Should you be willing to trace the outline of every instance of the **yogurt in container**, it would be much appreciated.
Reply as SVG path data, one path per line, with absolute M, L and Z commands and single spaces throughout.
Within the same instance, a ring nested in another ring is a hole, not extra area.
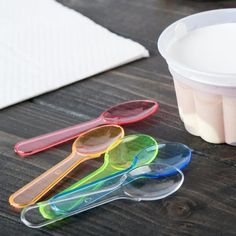
M 236 8 L 234 9 L 223 9 L 203 12 L 186 17 L 174 23 L 164 30 L 160 36 L 158 42 L 158 48 L 161 54 L 166 60 L 174 80 L 180 117 L 184 123 L 186 130 L 192 134 L 199 136 L 211 143 L 225 143 L 236 146 Z

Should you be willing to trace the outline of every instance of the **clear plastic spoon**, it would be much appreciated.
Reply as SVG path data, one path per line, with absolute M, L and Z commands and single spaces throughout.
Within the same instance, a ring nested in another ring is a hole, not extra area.
M 119 143 L 124 136 L 124 131 L 121 126 L 113 125 L 104 125 L 106 126 L 101 126 L 84 133 L 75 140 L 72 147 L 72 151 L 71 155 L 66 158 L 62 161 L 26 185 L 10 196 L 9 201 L 11 205 L 17 208 L 22 208 L 34 203 L 38 200 L 44 195 L 61 180 L 76 167 L 81 163 L 87 160 L 101 156 L 107 149 L 108 147 L 112 148 L 119 144 Z
M 16 144 L 14 148 L 15 152 L 21 156 L 28 156 L 33 154 L 47 149 L 67 141 L 77 137 L 81 133 L 83 132 L 101 125 L 110 124 L 124 125 L 142 120 L 155 113 L 158 108 L 158 104 L 156 101 L 148 100 L 135 100 L 119 104 L 110 108 L 104 112 L 96 119 L 73 126 L 59 130 L 46 134 L 26 140 L 21 141 Z
M 60 215 L 52 219 L 47 219 L 43 218 L 39 211 L 39 206 L 37 205 L 26 207 L 21 213 L 21 219 L 23 223 L 29 227 L 38 228 L 48 225 L 68 217 L 91 209 L 118 199 L 124 199 L 136 201 L 151 201 L 164 198 L 172 194 L 178 190 L 184 181 L 184 176 L 182 172 L 176 168 L 172 166 L 161 164 L 148 164 L 132 170 L 128 173 L 118 176 L 113 177 L 112 179 L 106 180 L 101 189 L 94 191 L 94 186 L 90 184 L 87 188 L 83 188 L 76 191 L 68 192 L 59 198 L 53 201 L 52 200 L 43 202 L 39 205 L 49 206 L 59 209 L 67 208 L 64 206 L 72 202 L 80 200 L 83 201 L 79 207 L 69 211 L 65 211 Z M 174 174 L 166 176 L 166 172 Z
M 127 172 L 131 166 L 135 165 L 138 166 L 150 163 L 156 157 L 158 150 L 158 145 L 155 139 L 150 136 L 142 134 L 137 134 L 133 135 L 125 136 L 115 148 L 113 146 L 106 151 L 103 165 L 98 169 L 82 179 L 77 182 L 62 192 L 66 192 L 79 187 L 80 186 L 102 179 L 117 173 Z M 45 218 L 54 218 L 54 212 L 49 208 L 44 208 L 43 206 L 39 208 L 41 212 Z M 153 147 L 152 152 L 146 153 L 141 157 L 141 153 L 139 158 L 137 164 L 134 160 L 137 154 L 146 147 L 151 146 Z M 81 203 L 78 202 L 70 208 L 73 208 Z

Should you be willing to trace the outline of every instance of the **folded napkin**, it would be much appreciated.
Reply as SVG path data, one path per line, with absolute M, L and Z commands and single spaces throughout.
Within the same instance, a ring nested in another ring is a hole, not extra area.
M 0 109 L 5 107 L 66 85 L 83 79 L 104 71 L 149 55 L 147 50 L 139 44 L 129 39 L 117 35 L 109 31 L 86 17 L 75 11 L 65 7 L 53 0 L 0 0 Z

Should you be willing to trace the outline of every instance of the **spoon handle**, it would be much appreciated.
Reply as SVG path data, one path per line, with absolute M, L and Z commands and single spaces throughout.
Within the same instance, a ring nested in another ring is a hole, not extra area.
M 84 193 L 78 193 L 66 194 L 58 199 L 42 202 L 36 205 L 29 206 L 23 209 L 21 213 L 21 219 L 23 223 L 29 227 L 34 228 L 39 228 L 53 223 L 60 220 L 64 219 L 68 217 L 88 210 L 110 202 L 121 198 L 125 198 L 122 193 L 119 187 L 122 183 L 122 181 L 113 186 L 104 190 L 93 191 L 89 192 L 89 190 L 85 189 Z M 73 201 L 81 202 L 80 206 L 70 211 L 66 211 L 60 214 L 55 214 L 53 218 L 45 219 L 41 214 L 39 208 L 41 207 L 48 208 L 52 208 L 56 206 L 60 206 L 60 208 L 66 208 L 67 204 L 71 205 Z
M 68 157 L 66 158 L 65 159 L 42 174 L 10 196 L 9 201 L 11 205 L 17 208 L 22 208 L 35 203 L 62 179 L 70 172 L 82 162 L 88 159 L 88 157 L 83 156 L 83 157 L 73 153 Z
M 95 191 L 104 188 L 104 186 L 108 183 L 114 182 L 116 180 L 111 177 L 106 180 L 106 176 L 110 176 L 114 173 L 115 175 L 115 170 L 112 168 L 108 168 L 111 166 L 105 164 L 95 171 L 91 173 L 87 176 L 78 181 L 74 184 L 68 188 L 62 191 L 61 193 L 57 194 L 51 199 L 50 200 L 54 201 L 54 199 L 57 199 L 66 194 L 72 191 L 78 189 L 76 188 L 82 189 L 87 186 L 91 184 L 91 188 L 88 189 L 91 190 Z M 51 218 L 55 213 L 51 208 L 42 206 L 40 208 L 41 213 L 43 214 L 45 218 Z M 68 203 L 66 208 L 69 210 L 74 209 L 80 206 L 81 206 L 81 199 L 76 199 L 78 200 L 71 201 Z M 123 174 L 121 171 L 118 177 Z M 106 168 L 103 167 L 106 166 Z M 108 180 L 111 179 L 110 181 Z M 102 181 L 99 180 L 104 180 Z
M 124 171 L 120 171 L 113 169 L 115 168 L 110 167 L 109 163 L 107 166 L 106 160 L 103 165 L 99 168 L 83 178 L 79 180 L 75 183 L 64 190 L 60 193 L 65 193 L 69 191 L 79 187 L 85 185 L 98 181 L 98 180 L 106 178 L 108 176 L 110 176 L 115 173 L 120 172 L 121 175 L 123 172 Z
M 80 134 L 88 130 L 96 127 L 105 123 L 102 118 L 103 117 L 99 117 L 93 120 L 81 123 L 80 124 L 69 127 L 49 133 L 25 140 L 21 141 L 16 144 L 14 148 L 15 152 L 21 156 L 28 156 L 37 153 L 65 142 L 77 137 Z

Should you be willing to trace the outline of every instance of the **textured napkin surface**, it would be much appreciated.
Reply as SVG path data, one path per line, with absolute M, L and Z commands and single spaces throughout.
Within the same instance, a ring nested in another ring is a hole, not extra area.
M 148 51 L 141 45 L 135 42 L 117 35 L 109 31 L 81 14 L 63 6 L 53 0 L 0 0 L 0 109 L 16 103 L 53 90 L 123 64 L 136 60 L 143 57 L 148 57 Z

